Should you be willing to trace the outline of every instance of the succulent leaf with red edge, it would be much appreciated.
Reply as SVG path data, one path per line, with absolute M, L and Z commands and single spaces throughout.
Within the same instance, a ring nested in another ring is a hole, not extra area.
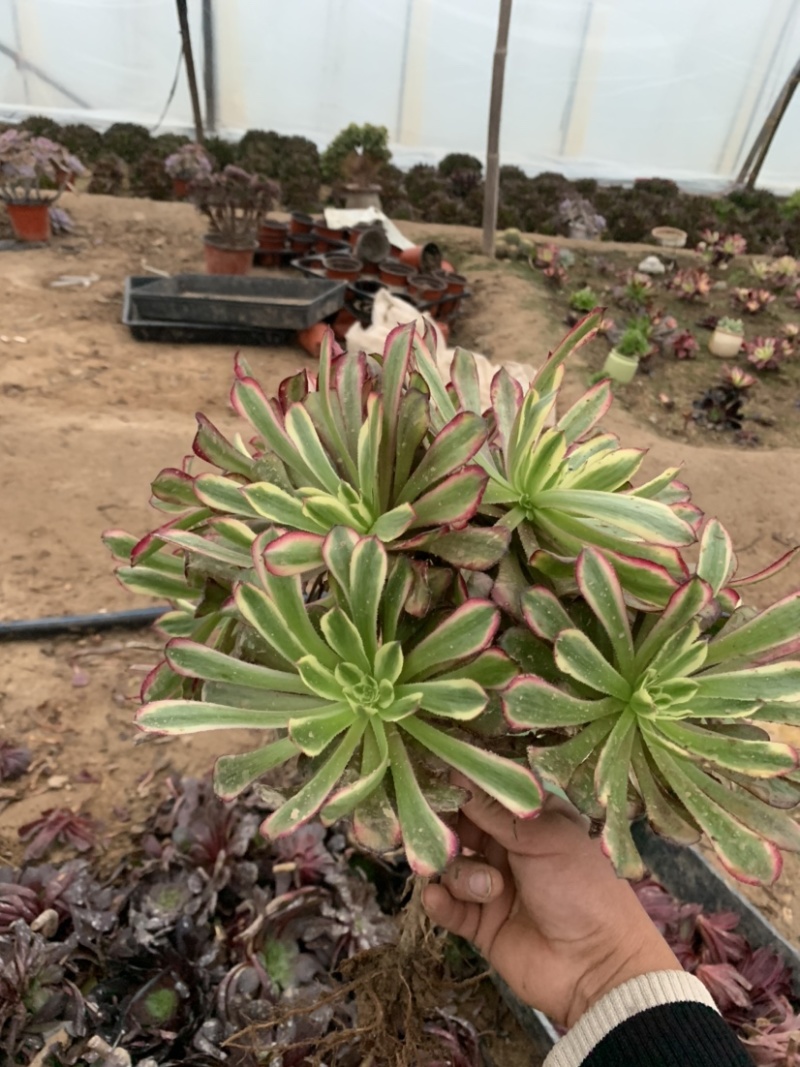
M 565 607 L 545 588 L 532 588 L 522 598 L 526 622 L 538 639 L 552 644 L 561 682 L 557 685 L 533 674 L 516 678 L 502 696 L 507 719 L 515 729 L 570 731 L 563 744 L 531 750 L 531 762 L 540 774 L 557 782 L 584 810 L 605 812 L 604 846 L 622 875 L 641 878 L 643 867 L 629 829 L 629 796 L 634 796 L 657 831 L 685 844 L 705 832 L 726 868 L 739 879 L 757 883 L 774 881 L 781 869 L 780 849 L 800 852 L 800 830 L 789 816 L 768 802 L 770 786 L 777 781 L 776 793 L 794 792 L 798 755 L 791 746 L 772 741 L 761 724 L 800 720 L 800 660 L 763 664 L 764 656 L 780 648 L 800 631 L 800 593 L 793 594 L 752 618 L 733 616 L 709 642 L 701 626 L 716 587 L 728 582 L 731 563 L 724 539 L 707 539 L 701 572 L 675 591 L 662 614 L 630 614 L 615 569 L 591 546 L 578 558 L 577 579 L 583 602 Z
M 549 567 L 552 577 L 562 571 L 567 583 L 583 545 L 590 544 L 616 559 L 626 592 L 647 603 L 665 603 L 685 569 L 676 549 L 694 542 L 698 513 L 687 502 L 688 491 L 675 480 L 678 469 L 669 470 L 634 490 L 630 484 L 645 455 L 640 449 L 622 449 L 612 434 L 592 434 L 611 403 L 610 384 L 605 380 L 591 389 L 555 422 L 555 407 L 566 357 L 594 334 L 601 319 L 599 310 L 584 318 L 540 369 L 526 395 L 503 369 L 496 374 L 492 384 L 494 433 L 488 445 L 474 456 L 490 479 L 479 508 L 485 515 L 495 517 L 497 526 L 517 533 L 527 559 L 537 568 Z M 451 370 L 456 400 L 444 389 L 430 355 L 421 348 L 414 352 L 418 368 L 425 381 L 442 422 L 475 404 L 474 393 L 462 383 L 475 377 L 474 360 L 469 354 L 461 351 Z M 643 555 L 654 565 L 647 574 L 641 566 L 625 563 Z
M 330 578 L 328 595 L 316 603 L 305 604 L 298 576 L 273 574 L 264 563 L 276 533 L 263 533 L 253 545 L 253 576 L 234 590 L 235 611 L 280 662 L 280 668 L 247 662 L 193 641 L 173 640 L 166 648 L 170 670 L 200 680 L 203 700 L 165 699 L 146 704 L 137 715 L 138 726 L 150 732 L 173 734 L 244 727 L 279 731 L 280 737 L 255 751 L 218 759 L 214 785 L 221 796 L 232 797 L 269 770 L 301 754 L 317 760 L 308 781 L 263 823 L 263 832 L 270 837 L 282 836 L 319 813 L 328 822 L 352 814 L 356 836 L 367 848 L 390 849 L 402 838 L 411 866 L 421 874 L 440 870 L 457 849 L 457 838 L 435 812 L 415 771 L 419 750 L 466 775 L 521 818 L 538 813 L 542 790 L 530 770 L 456 737 L 458 723 L 476 719 L 488 704 L 486 689 L 505 686 L 517 672 L 512 661 L 498 652 L 488 653 L 499 623 L 499 611 L 491 602 L 472 597 L 441 618 L 431 617 L 423 628 L 401 621 L 402 592 L 409 580 L 409 563 L 403 557 L 392 563 L 379 539 L 336 526 L 323 541 L 323 556 Z M 393 804 L 386 787 L 387 775 L 392 781 Z

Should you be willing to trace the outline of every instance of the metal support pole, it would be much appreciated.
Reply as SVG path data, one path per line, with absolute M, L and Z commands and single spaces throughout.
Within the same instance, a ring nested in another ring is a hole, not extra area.
M 205 104 L 205 123 L 207 132 L 213 135 L 216 131 L 217 115 L 216 56 L 216 49 L 214 37 L 214 25 L 213 0 L 203 0 L 202 13 L 203 59 L 203 69 Z
M 195 129 L 196 141 L 201 144 L 204 136 L 197 81 L 192 50 L 187 11 L 187 0 L 176 0 L 184 56 L 191 99 Z
M 512 5 L 512 0 L 500 0 L 498 27 L 493 69 L 487 143 L 487 157 L 484 201 L 482 250 L 485 255 L 494 256 L 494 239 L 497 219 L 499 195 L 499 145 L 506 56 Z
M 797 61 L 768 115 L 736 179 L 736 185 L 752 189 L 755 183 L 781 121 L 789 105 L 800 80 L 800 60 Z

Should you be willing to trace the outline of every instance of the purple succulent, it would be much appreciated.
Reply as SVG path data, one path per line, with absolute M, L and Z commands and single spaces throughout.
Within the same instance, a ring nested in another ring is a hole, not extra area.
M 32 752 L 25 746 L 16 744 L 10 741 L 0 740 L 0 782 L 18 778 L 28 770 L 32 760 Z
M 55 808 L 44 811 L 41 816 L 20 827 L 18 833 L 21 841 L 29 843 L 25 853 L 25 861 L 41 859 L 54 843 L 72 846 L 80 852 L 90 851 L 96 843 L 96 824 L 91 817 L 79 815 L 67 808 Z

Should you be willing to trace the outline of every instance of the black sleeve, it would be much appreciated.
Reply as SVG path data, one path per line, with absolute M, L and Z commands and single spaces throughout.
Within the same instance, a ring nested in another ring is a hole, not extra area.
M 733 1032 L 718 1014 L 702 1003 L 680 1002 L 650 1008 L 633 1016 L 616 1027 L 601 1040 L 580 1067 L 753 1067 L 752 1061 Z

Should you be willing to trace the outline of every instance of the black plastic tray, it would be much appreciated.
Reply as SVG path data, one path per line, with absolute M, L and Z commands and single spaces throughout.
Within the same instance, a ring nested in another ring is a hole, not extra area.
M 132 298 L 137 313 L 142 319 L 155 322 L 174 322 L 213 326 L 289 330 L 297 331 L 311 326 L 339 310 L 344 304 L 346 284 L 338 281 L 278 275 L 260 277 L 222 275 L 187 274 L 164 278 L 132 278 Z
M 122 322 L 130 328 L 132 336 L 137 340 L 179 344 L 184 343 L 192 344 L 203 343 L 225 345 L 234 348 L 242 346 L 294 345 L 297 331 L 292 329 L 267 329 L 255 327 L 230 326 L 200 323 L 150 320 L 141 315 L 136 304 L 137 289 L 141 284 L 151 282 L 150 278 L 129 277 L 125 282 Z

